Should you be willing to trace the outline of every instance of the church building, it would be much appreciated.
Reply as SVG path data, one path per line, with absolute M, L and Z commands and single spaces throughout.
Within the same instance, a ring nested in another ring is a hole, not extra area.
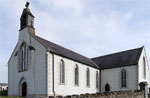
M 19 96 L 36 97 L 38 96 L 46 98 L 50 96 L 59 96 L 59 95 L 63 96 L 77 94 L 83 94 L 90 93 L 88 94 L 125 90 L 136 90 L 140 89 L 140 83 L 146 83 L 146 91 L 148 92 L 149 83 L 150 75 L 150 70 L 148 66 L 147 56 L 146 55 L 145 48 L 143 47 L 116 53 L 98 57 L 94 58 L 89 58 L 77 53 L 58 45 L 36 35 L 34 25 L 34 16 L 31 12 L 29 8 L 29 2 L 26 3 L 26 8 L 24 8 L 20 19 L 20 25 L 19 36 L 17 44 L 8 62 L 8 96 Z

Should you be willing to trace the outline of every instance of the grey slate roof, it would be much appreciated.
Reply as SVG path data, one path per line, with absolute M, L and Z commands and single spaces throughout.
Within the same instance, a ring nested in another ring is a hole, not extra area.
M 51 52 L 58 55 L 68 58 L 72 60 L 77 61 L 84 64 L 91 66 L 89 67 L 99 68 L 92 60 L 86 57 L 74 52 L 63 47 L 53 43 L 40 37 L 36 36 L 34 37 L 43 44 L 50 49 L 50 53 Z
M 107 55 L 94 58 L 91 59 L 102 69 L 107 69 L 119 67 L 134 65 L 137 65 L 142 51 L 143 47 L 135 49 L 125 51 L 112 54 Z

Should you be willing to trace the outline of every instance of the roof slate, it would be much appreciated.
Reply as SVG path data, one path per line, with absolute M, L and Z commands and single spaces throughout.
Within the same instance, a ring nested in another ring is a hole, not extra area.
M 81 55 L 77 53 L 67 49 L 63 47 L 53 43 L 38 36 L 35 36 L 35 38 L 41 42 L 43 44 L 50 49 L 50 53 L 51 52 L 58 55 L 68 58 L 72 60 L 77 61 L 84 64 L 91 66 L 89 67 L 99 68 L 91 59 Z
M 108 69 L 112 68 L 121 67 L 133 65 L 137 65 L 142 51 L 143 49 L 143 47 L 135 49 L 125 51 L 112 54 L 107 55 L 94 58 L 91 59 L 102 69 Z

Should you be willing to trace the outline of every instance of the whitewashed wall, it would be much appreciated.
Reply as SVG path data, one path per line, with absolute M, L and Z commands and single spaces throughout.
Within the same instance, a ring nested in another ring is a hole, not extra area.
M 100 90 L 96 89 L 96 71 L 100 72 L 99 71 L 99 70 L 88 66 L 77 62 L 57 55 L 54 55 L 54 82 L 55 80 L 54 87 L 55 89 L 54 90 L 56 94 L 57 95 L 61 95 L 66 96 L 64 95 L 78 94 L 91 93 L 95 93 L 99 91 Z M 59 69 L 61 59 L 63 59 L 65 63 L 65 84 L 61 84 L 59 83 L 60 75 L 59 76 L 60 67 Z M 74 83 L 74 69 L 76 64 L 78 64 L 79 68 L 79 86 L 76 86 Z M 86 69 L 89 68 L 90 70 L 90 87 L 87 87 L 86 84 Z M 51 94 L 52 89 L 49 88 L 49 94 Z M 50 72 L 49 74 L 49 78 L 52 77 Z M 52 60 L 52 53 L 50 57 L 51 58 L 51 62 Z M 51 80 L 49 80 L 51 82 L 48 82 L 52 84 Z M 52 67 L 52 63 L 50 64 Z M 52 68 L 51 66 L 50 68 Z M 50 87 L 52 87 L 51 85 Z
M 25 81 L 27 84 L 27 94 L 32 96 L 32 94 L 36 94 L 43 95 L 47 94 L 46 87 L 47 89 L 46 82 L 47 82 L 46 79 L 47 79 L 46 76 L 46 61 L 47 63 L 46 56 L 46 48 L 38 42 L 33 37 L 29 35 L 28 30 L 28 28 L 26 28 L 21 31 L 20 30 L 18 43 L 8 63 L 8 82 L 9 86 L 8 91 L 8 95 L 17 96 L 21 96 L 21 91 L 19 86 L 20 84 L 21 79 L 24 78 L 23 81 Z M 18 51 L 22 42 L 26 42 L 28 46 L 29 45 L 33 46 L 35 49 L 35 51 L 33 50 L 29 52 L 28 61 L 29 59 L 28 70 L 23 72 L 18 72 L 18 55 L 16 56 L 14 56 L 16 52 L 17 51 Z
M 47 70 L 48 68 L 47 73 L 47 85 L 48 87 L 47 92 L 48 96 L 53 96 L 54 95 L 53 88 L 53 76 L 52 63 L 53 63 L 52 54 L 49 52 L 47 52 Z
M 147 59 L 146 53 L 144 48 L 140 57 L 138 67 L 139 75 L 138 79 L 139 77 L 138 83 L 142 82 L 143 81 L 147 81 L 148 83 L 149 71 Z M 145 57 L 146 63 L 146 79 L 144 79 L 144 78 L 143 75 L 144 77 L 143 70 L 144 72 L 143 66 L 144 68 L 143 61 L 143 57 Z
M 137 75 L 137 66 L 135 65 L 131 66 L 120 67 L 116 68 L 108 69 L 101 70 L 101 88 L 102 92 L 105 92 L 105 85 L 108 83 L 110 86 L 110 91 L 114 91 L 125 90 L 133 90 L 137 89 L 137 80 L 138 82 Z M 121 70 L 124 69 L 125 69 L 127 73 L 127 87 L 122 88 L 121 85 Z
M 138 84 L 141 82 L 147 82 L 148 84 L 146 88 L 146 92 L 148 93 L 149 92 L 150 80 L 149 82 L 150 74 L 149 67 L 147 58 L 145 50 L 145 49 L 144 47 L 138 63 L 138 72 L 139 70 L 138 74 L 139 72 L 138 77 Z M 146 78 L 144 78 L 144 62 L 143 64 L 144 60 L 143 62 L 143 57 L 145 57 L 146 63 Z M 138 89 L 140 89 L 140 86 L 138 86 Z

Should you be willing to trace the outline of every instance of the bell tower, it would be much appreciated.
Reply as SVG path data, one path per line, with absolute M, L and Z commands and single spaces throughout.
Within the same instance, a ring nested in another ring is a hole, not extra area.
M 32 13 L 30 11 L 29 6 L 29 2 L 26 2 L 25 8 L 26 7 L 25 9 L 24 7 L 20 20 L 20 31 L 27 27 L 28 27 L 28 31 L 33 34 L 34 34 L 34 17 Z

